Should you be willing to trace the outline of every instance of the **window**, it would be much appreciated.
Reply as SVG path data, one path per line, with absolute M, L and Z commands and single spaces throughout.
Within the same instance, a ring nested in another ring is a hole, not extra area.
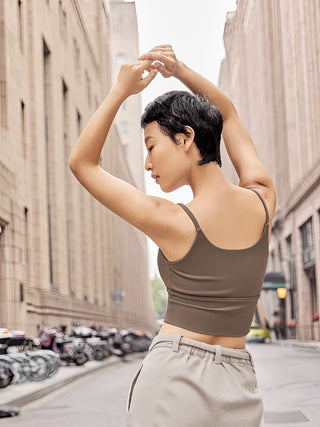
M 288 260 L 289 276 L 290 284 L 290 288 L 292 289 L 296 289 L 296 278 L 295 259 L 295 255 L 293 254 L 292 247 L 292 235 L 289 235 L 286 239 L 287 248 Z
M 300 228 L 301 237 L 302 243 L 302 250 L 303 266 L 305 270 L 313 265 L 314 265 L 314 248 L 313 244 L 312 223 L 312 218 L 309 218 Z
M 59 3 L 59 18 L 60 32 L 61 38 L 65 41 L 66 41 L 67 29 L 67 25 L 66 12 L 65 8 L 62 4 L 62 0 L 60 0 Z
M 80 113 L 77 109 L 76 113 L 77 119 L 77 135 L 80 136 L 82 129 L 82 118 Z
M 26 141 L 25 116 L 25 105 L 23 101 L 21 99 L 20 102 L 20 129 L 21 141 L 23 149 L 23 156 L 26 157 Z
M 80 79 L 80 47 L 79 47 L 76 39 L 74 37 L 73 42 L 73 48 L 74 62 L 75 72 L 77 79 Z
M 89 76 L 88 71 L 85 71 L 86 86 L 87 92 L 88 105 L 91 106 L 92 97 L 91 88 L 91 80 Z
M 270 256 L 271 254 L 271 261 L 272 265 L 271 263 L 272 267 L 271 266 L 272 270 L 272 271 L 276 271 L 275 260 L 275 254 L 274 250 L 272 250 Z
M 20 50 L 23 54 L 23 19 L 22 4 L 21 0 L 18 0 L 18 20 L 19 24 L 18 28 L 19 34 L 19 40 Z

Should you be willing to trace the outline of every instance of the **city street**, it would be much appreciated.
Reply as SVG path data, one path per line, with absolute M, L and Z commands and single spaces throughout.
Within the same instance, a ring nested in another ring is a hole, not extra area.
M 131 379 L 141 363 L 142 358 L 136 358 L 124 363 L 118 363 L 86 376 L 41 399 L 21 408 L 20 416 L 1 420 L 1 426 L 34 427 L 53 426 L 66 427 L 73 426 L 82 427 L 86 426 L 95 427 L 125 427 L 125 414 L 128 390 Z M 264 419 L 266 425 L 281 427 L 319 427 L 320 411 L 320 352 L 272 343 L 273 344 L 247 344 L 247 348 L 253 355 L 259 384 L 264 400 Z
M 86 375 L 82 379 L 77 380 L 45 397 L 21 408 L 20 415 L 12 418 L 7 418 L 0 421 L 0 426 L 25 427 L 57 427 L 125 427 L 125 416 L 127 397 L 130 381 L 139 365 L 142 361 L 142 357 L 129 360 L 130 355 L 127 362 L 122 362 L 114 364 L 91 374 Z
M 263 395 L 264 402 L 265 424 L 272 425 L 271 421 L 278 427 L 320 427 L 320 352 L 315 350 L 299 348 L 272 343 L 273 344 L 247 344 L 248 350 L 252 352 L 255 362 L 256 371 L 259 385 Z M 282 419 L 283 423 L 279 423 Z

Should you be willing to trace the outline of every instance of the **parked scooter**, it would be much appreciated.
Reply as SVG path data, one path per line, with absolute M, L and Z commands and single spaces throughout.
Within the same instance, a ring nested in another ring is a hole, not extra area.
M 26 351 L 32 348 L 33 342 L 33 338 L 27 337 L 25 331 L 15 330 L 10 330 L 6 328 L 0 328 L 0 354 L 6 354 L 20 351 Z
M 39 336 L 42 349 L 49 349 L 59 354 L 61 360 L 67 362 L 68 364 L 73 362 L 78 365 L 83 365 L 88 361 L 88 357 L 84 349 L 84 343 L 82 339 L 76 338 L 72 338 L 65 335 L 55 329 L 50 329 L 45 325 L 41 331 L 40 330 Z
M 128 330 L 122 329 L 124 330 L 120 330 L 120 334 L 124 342 L 130 345 L 130 351 L 133 352 L 142 352 L 147 351 L 149 347 L 152 340 L 152 339 L 151 335 L 142 331 L 136 330 Z
M 112 354 L 118 357 L 123 358 L 127 355 L 126 354 L 132 353 L 131 346 L 123 340 L 121 335 L 117 328 L 109 328 L 105 329 L 98 332 L 98 336 L 103 340 L 107 341 L 108 345 L 109 343 L 109 348 Z
M 97 332 L 94 329 L 83 326 L 77 326 L 73 327 L 71 335 L 83 339 L 87 345 L 85 346 L 85 350 L 90 360 L 102 360 L 112 355 L 112 353 L 107 342 L 102 340 L 101 338 L 97 336 Z
M 14 377 L 14 372 L 10 364 L 8 363 L 3 363 L 0 358 L 0 388 L 4 388 L 11 384 Z
M 12 384 L 20 384 L 29 381 L 41 381 L 56 374 L 60 366 L 60 360 L 56 353 L 49 350 L 36 350 L 33 337 L 27 337 L 25 331 L 11 330 L 0 328 L 0 387 L 2 388 Z

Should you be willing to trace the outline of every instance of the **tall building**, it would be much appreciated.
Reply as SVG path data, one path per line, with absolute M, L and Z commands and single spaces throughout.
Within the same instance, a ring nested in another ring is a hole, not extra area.
M 68 167 L 68 160 L 72 149 L 83 128 L 107 94 L 113 82 L 113 57 L 110 4 L 103 0 L 47 0 L 39 2 L 34 0 L 0 0 L 0 128 L 1 132 L 0 155 L 0 325 L 15 329 L 22 329 L 35 336 L 42 324 L 70 327 L 74 324 L 110 326 L 140 329 L 153 332 L 157 329 L 148 274 L 148 257 L 146 236 L 107 209 L 90 195 L 78 182 Z M 140 177 L 132 172 L 131 163 L 136 161 L 143 165 L 143 159 L 138 160 L 139 150 L 126 150 L 118 126 L 115 122 L 111 128 L 100 159 L 101 166 L 111 173 L 144 190 Z M 135 18 L 135 8 L 130 3 L 127 8 L 123 5 L 124 17 L 132 22 Z M 141 141 L 141 133 L 136 129 L 131 130 L 136 141 Z M 137 34 L 133 33 L 131 43 L 137 43 Z
M 135 2 L 113 1 L 110 1 L 110 11 L 112 18 L 111 24 L 112 38 L 112 79 L 115 81 L 121 65 L 128 62 L 136 62 L 139 55 L 138 34 L 137 20 L 135 6 Z M 142 134 L 140 125 L 141 111 L 141 93 L 129 97 L 123 103 L 117 115 L 116 120 L 121 137 L 122 144 L 127 158 L 130 170 L 138 188 L 144 192 L 144 158 Z
M 271 174 L 277 191 L 277 205 L 273 222 L 269 261 L 263 291 L 260 300 L 270 324 L 274 323 L 276 314 L 285 320 L 287 337 L 295 337 L 302 340 L 319 340 L 320 276 L 320 111 L 320 20 L 319 3 L 315 0 L 305 2 L 237 0 L 237 11 L 228 13 L 224 33 L 226 56 L 221 65 L 219 85 L 232 100 L 257 149 L 258 155 Z M 223 145 L 223 155 L 222 159 L 224 171 L 233 182 L 238 183 L 238 178 Z M 276 290 L 285 286 L 287 293 L 285 299 L 279 299 Z

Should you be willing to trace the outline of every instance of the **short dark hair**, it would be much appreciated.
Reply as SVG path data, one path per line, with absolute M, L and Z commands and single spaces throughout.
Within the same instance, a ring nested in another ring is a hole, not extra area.
M 220 167 L 222 166 L 220 150 L 220 143 L 223 124 L 223 118 L 219 109 L 211 103 L 204 95 L 196 94 L 186 91 L 175 90 L 164 93 L 156 98 L 146 106 L 141 118 L 141 127 L 144 129 L 146 125 L 154 121 L 157 121 L 162 132 L 173 140 L 177 144 L 175 137 L 175 133 L 183 133 L 188 136 L 188 131 L 184 126 L 189 126 L 193 128 L 195 135 L 194 140 L 200 152 L 202 159 L 197 163 L 200 165 L 208 163 L 211 161 L 216 161 Z

